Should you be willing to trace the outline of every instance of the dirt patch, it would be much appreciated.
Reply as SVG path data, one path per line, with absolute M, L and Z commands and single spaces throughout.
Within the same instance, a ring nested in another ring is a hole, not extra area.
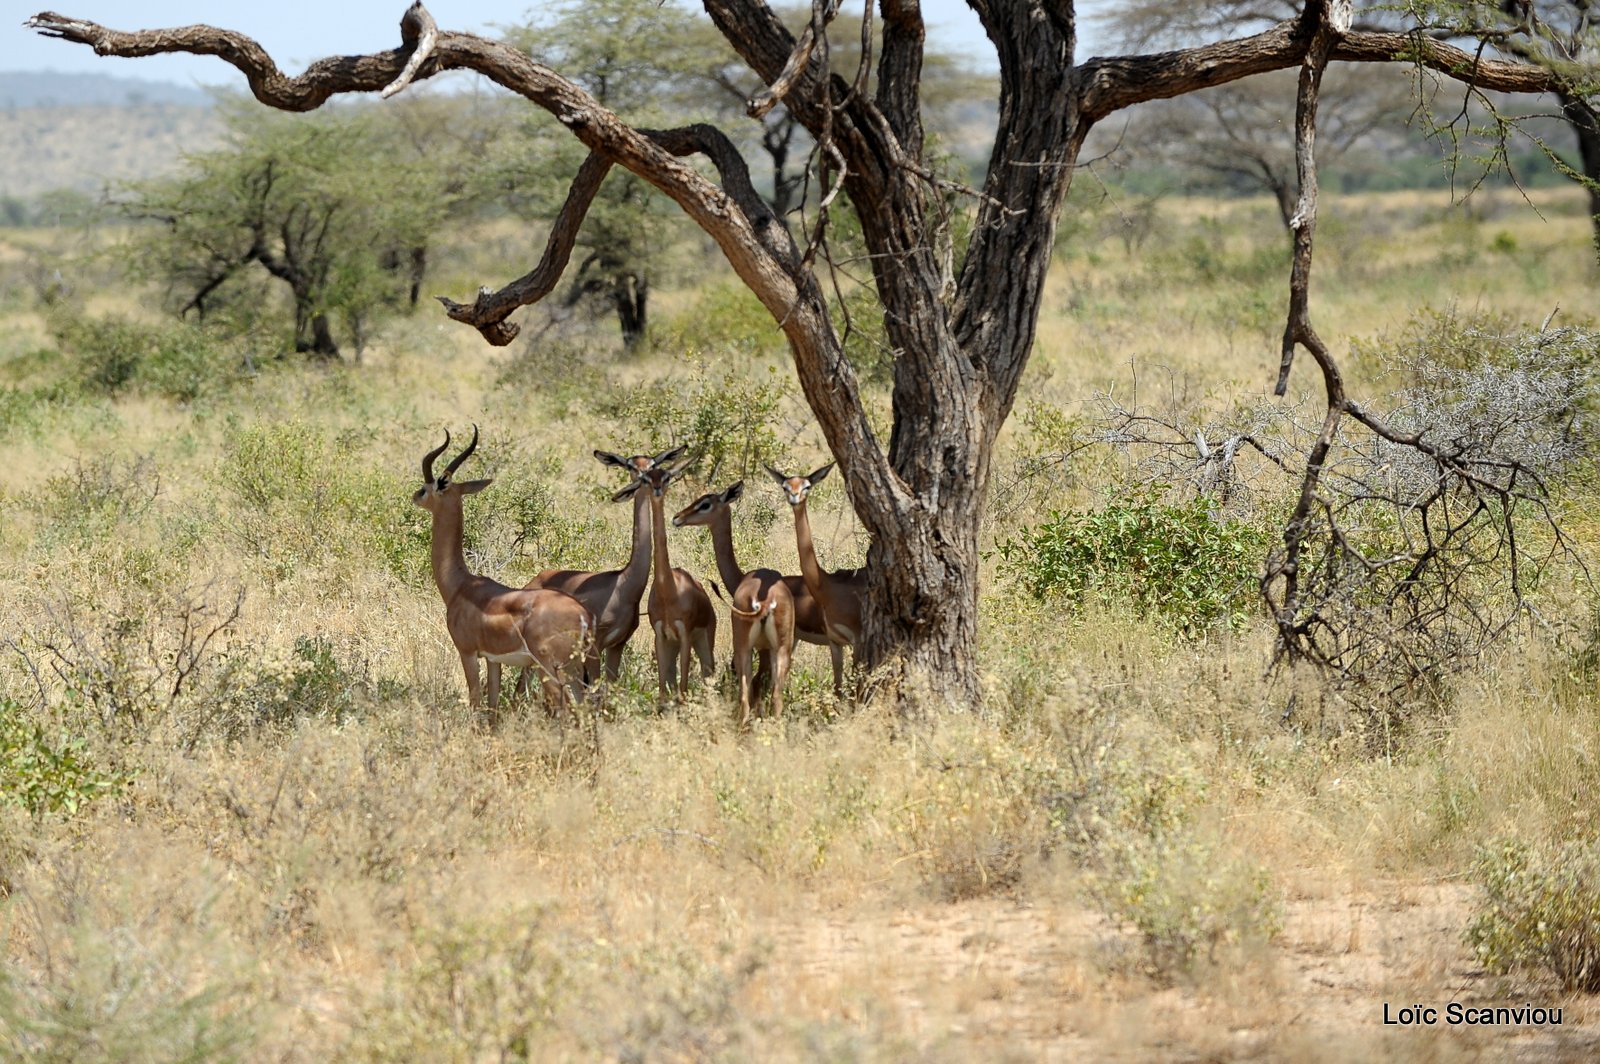
M 771 965 L 761 985 L 766 1007 L 851 1029 L 871 1028 L 923 1059 L 1043 1060 L 1256 1059 L 1355 1060 L 1600 1060 L 1594 1000 L 1544 991 L 1508 998 L 1500 981 L 1481 972 L 1461 940 L 1472 891 L 1453 884 L 1381 884 L 1358 896 L 1294 900 L 1286 906 L 1284 931 L 1267 955 L 1236 960 L 1178 985 L 1162 986 L 1135 971 L 1129 937 L 1097 915 L 1071 906 L 988 899 L 925 909 L 813 917 L 771 924 Z M 1524 1004 L 1563 1009 L 1561 1027 L 1450 1026 L 1444 1010 L 1453 1001 L 1465 1007 Z M 1392 1019 L 1416 1003 L 1439 1009 L 1436 1025 L 1384 1025 L 1385 1003 Z

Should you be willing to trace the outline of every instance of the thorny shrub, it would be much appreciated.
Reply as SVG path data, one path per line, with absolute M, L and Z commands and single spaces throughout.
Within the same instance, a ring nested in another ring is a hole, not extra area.
M 1591 993 L 1600 992 L 1600 844 L 1592 840 L 1567 843 L 1552 851 L 1543 853 L 1518 840 L 1499 840 L 1480 850 L 1474 871 L 1483 895 L 1465 936 L 1486 968 L 1497 973 L 1532 972 L 1556 979 L 1563 989 Z
M 1146 491 L 1114 501 L 1098 511 L 1051 511 L 1044 522 L 998 544 L 1002 572 L 1014 578 L 1038 599 L 1059 598 L 1079 608 L 1097 596 L 1127 600 L 1139 609 L 1164 616 L 1179 631 L 1193 638 L 1216 626 L 1242 627 L 1258 603 L 1259 564 L 1271 539 L 1267 530 L 1221 514 L 1216 499 L 1201 495 L 1183 502 L 1162 502 L 1156 492 Z
M 53 741 L 43 726 L 18 702 L 0 697 L 0 800 L 17 806 L 36 816 L 50 812 L 72 816 L 96 799 L 120 793 L 130 780 L 127 776 L 105 771 L 96 766 L 81 737 Z
M 1443 695 L 1447 676 L 1471 666 L 1521 618 L 1538 609 L 1559 567 L 1576 556 L 1559 515 L 1565 475 L 1594 455 L 1595 366 L 1600 360 L 1600 333 L 1578 327 L 1502 334 L 1437 322 L 1419 334 L 1424 342 L 1448 328 L 1438 359 L 1430 349 L 1392 351 L 1412 383 L 1393 396 L 1379 419 L 1389 432 L 1379 434 L 1349 416 L 1316 486 L 1316 500 L 1295 542 L 1300 550 L 1293 601 L 1277 601 L 1289 584 L 1274 560 L 1266 589 L 1280 618 L 1280 643 L 1287 654 L 1327 669 L 1353 697 L 1386 719 L 1409 701 Z M 1477 359 L 1461 350 L 1476 343 Z

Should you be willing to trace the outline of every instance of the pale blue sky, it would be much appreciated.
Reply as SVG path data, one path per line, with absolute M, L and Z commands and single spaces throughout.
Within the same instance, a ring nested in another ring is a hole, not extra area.
M 20 24 L 37 11 L 48 10 L 126 30 L 206 23 L 240 31 L 258 40 L 286 72 L 297 73 L 315 59 L 334 54 L 361 54 L 387 49 L 398 44 L 398 23 L 410 0 L 275 0 L 271 2 L 223 3 L 200 0 L 0 0 L 0 5 L 9 17 L 0 22 L 0 71 L 101 73 L 186 84 L 221 84 L 243 86 L 243 78 L 220 58 L 166 55 L 132 59 L 97 57 L 89 47 L 42 37 Z M 961 0 L 922 0 L 931 35 L 948 49 L 967 52 L 987 67 L 994 62 L 979 22 Z M 428 9 L 442 28 L 484 33 L 491 24 L 515 24 L 540 5 L 523 0 L 427 0 Z

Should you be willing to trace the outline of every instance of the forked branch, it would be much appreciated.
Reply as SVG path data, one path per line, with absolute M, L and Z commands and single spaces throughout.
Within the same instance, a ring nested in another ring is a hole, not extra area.
M 533 270 L 496 291 L 483 287 L 472 304 L 462 304 L 443 296 L 436 296 L 451 319 L 471 325 L 493 346 L 507 346 L 519 334 L 520 326 L 506 320 L 516 309 L 539 302 L 554 289 L 567 267 L 579 231 L 596 194 L 613 163 L 604 156 L 591 151 L 580 167 L 553 225 L 541 260 Z

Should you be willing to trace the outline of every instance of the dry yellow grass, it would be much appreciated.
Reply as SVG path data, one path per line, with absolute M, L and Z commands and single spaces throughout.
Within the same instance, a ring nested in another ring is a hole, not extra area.
M 1563 647 L 1531 634 L 1455 685 L 1453 704 L 1377 758 L 1360 722 L 1308 676 L 1263 676 L 1271 639 L 1263 624 L 1191 644 L 1144 617 L 1034 605 L 989 572 L 981 636 L 989 696 L 985 715 L 908 726 L 875 707 L 834 707 L 821 652 L 803 649 L 788 720 L 738 732 L 726 684 L 662 715 L 651 709 L 647 640 L 635 639 L 615 706 L 593 727 L 560 731 L 531 711 L 486 734 L 469 717 L 435 593 L 417 564 L 426 525 L 409 501 L 419 456 L 445 426 L 482 425 L 481 466 L 500 481 L 477 498 L 476 557 L 507 581 L 532 575 L 555 549 L 618 565 L 627 548 L 626 509 L 599 500 L 613 484 L 588 450 L 645 448 L 593 390 L 562 398 L 499 383 L 512 359 L 426 313 L 387 328 L 359 368 L 279 366 L 192 408 L 142 396 L 30 405 L 0 436 L 3 637 L 0 695 L 31 711 L 52 741 L 79 738 L 84 759 L 128 782 L 73 816 L 0 807 L 0 917 L 8 962 L 0 979 L 0 1045 L 78 1059 L 630 1059 L 707 1060 L 1589 1059 L 1596 1050 L 1592 1002 L 1540 984 L 1505 984 L 1482 973 L 1461 937 L 1474 897 L 1463 875 L 1478 843 L 1497 834 L 1537 841 L 1583 836 L 1596 811 L 1595 696 Z M 1282 278 L 1269 268 L 1279 235 L 1263 203 L 1172 203 L 1140 255 L 1107 238 L 1063 253 L 1024 396 L 1070 408 L 1138 373 L 1196 406 L 1224 407 L 1270 386 Z M 1575 195 L 1540 197 L 1546 221 L 1494 198 L 1470 227 L 1409 194 L 1327 206 L 1316 317 L 1337 343 L 1399 329 L 1419 303 L 1489 308 L 1529 322 L 1591 306 L 1595 280 Z M 56 671 L 95 647 L 139 650 L 184 596 L 226 604 L 244 588 L 243 613 L 189 693 L 136 719 L 102 719 L 94 696 L 68 697 Z M 1382 1005 L 1453 1000 L 1563 1005 L 1566 1025 L 1548 1029 L 1384 1028 Z M 1134 923 L 1109 916 L 1108 896 L 1146 882 L 1148 913 L 1190 905 L 1216 915 L 1192 965 L 1156 965 Z M 774 490 L 757 478 L 738 514 L 742 552 L 794 569 L 793 531 Z M 709 353 L 710 372 L 789 387 L 775 430 L 796 466 L 825 454 L 785 375 Z M 864 543 L 837 486 L 819 494 L 816 522 L 829 566 L 857 564 Z M 668 351 L 629 366 L 593 359 L 612 390 L 671 378 L 685 366 Z M 15 363 L 49 335 L 38 310 L 15 298 L 4 357 Z M 538 490 L 549 496 L 548 538 L 519 546 L 508 530 L 516 503 Z M 1093 503 L 1097 484 L 1026 488 L 1033 506 Z M 674 559 L 711 574 L 710 543 L 689 529 L 672 533 Z M 1005 471 L 1035 442 L 1015 424 L 995 461 Z M 1026 507 L 993 522 L 996 538 L 1033 516 Z M 239 485 L 264 475 L 275 494 L 255 502 Z M 1310 708 L 1279 721 L 1292 691 Z M 105 303 L 138 314 L 132 292 Z

